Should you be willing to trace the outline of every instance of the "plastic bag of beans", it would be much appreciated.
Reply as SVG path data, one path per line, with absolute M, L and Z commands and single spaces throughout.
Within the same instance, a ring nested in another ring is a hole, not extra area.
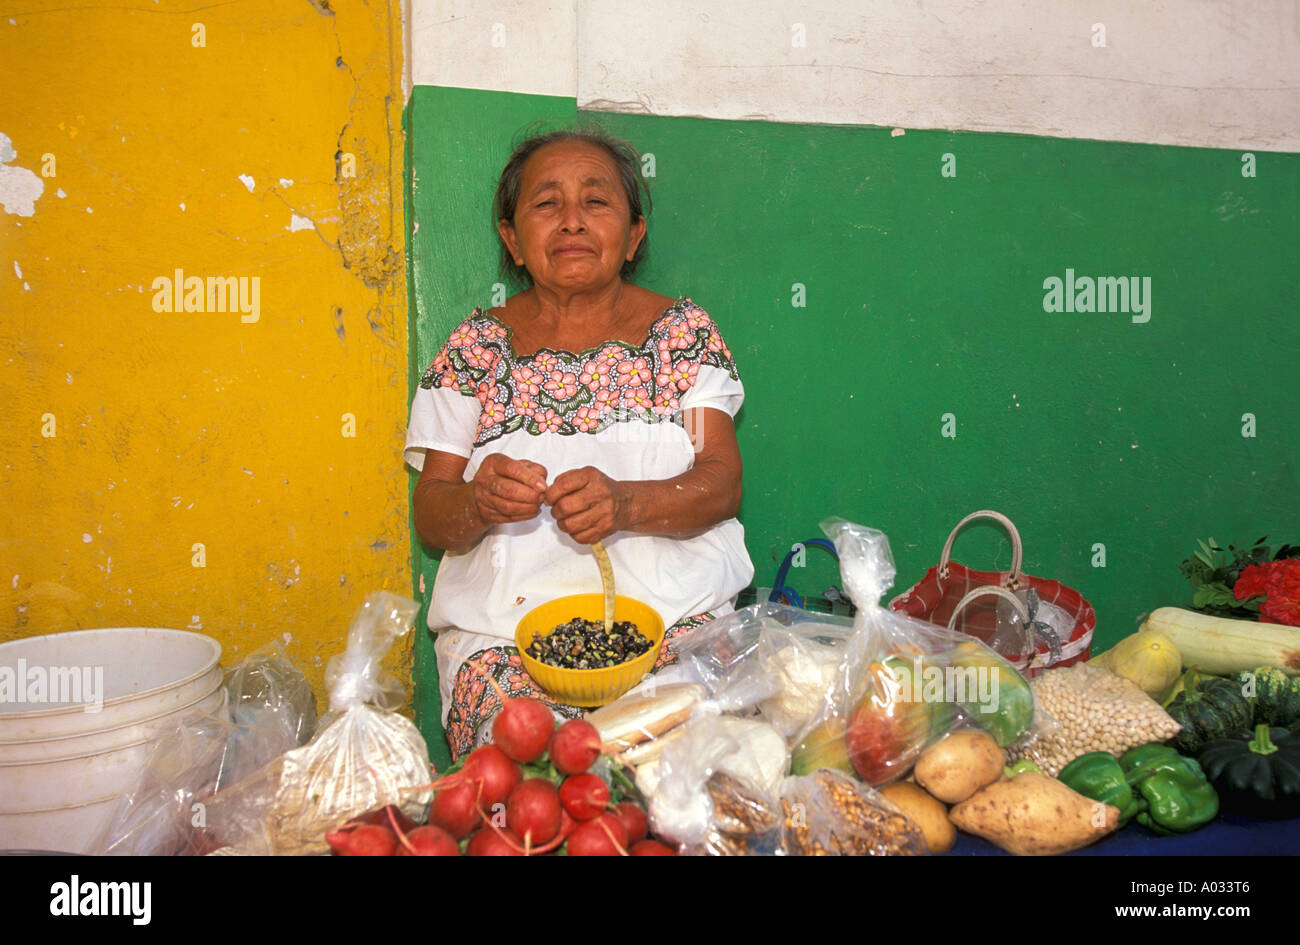
M 1011 761 L 1030 759 L 1054 778 L 1066 764 L 1085 753 L 1107 751 L 1118 756 L 1130 749 L 1147 743 L 1164 741 L 1179 732 L 1181 727 L 1161 706 L 1134 683 L 1107 670 L 1084 662 L 1068 667 L 1049 669 L 1031 681 L 1031 686 L 1039 705 L 1056 720 L 1056 728 L 1031 741 L 1011 746 L 1007 751 Z

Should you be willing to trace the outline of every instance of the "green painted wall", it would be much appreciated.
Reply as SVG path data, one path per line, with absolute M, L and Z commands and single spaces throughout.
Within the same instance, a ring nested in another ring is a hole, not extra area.
M 1053 577 L 1081 590 L 1099 612 L 1095 653 L 1134 628 L 1140 613 L 1190 597 L 1176 565 L 1198 538 L 1300 540 L 1296 459 L 1300 417 L 1293 404 L 1300 333 L 1293 302 L 1295 262 L 1300 255 L 1300 155 L 1258 153 L 1256 179 L 1243 179 L 1239 152 L 988 134 L 910 131 L 895 138 L 888 129 L 600 114 L 603 126 L 655 156 L 649 261 L 639 281 L 668 296 L 690 295 L 723 330 L 748 392 L 737 426 L 746 472 L 741 516 L 759 584 L 768 584 L 790 542 L 820 535 L 818 521 L 831 513 L 880 528 L 892 538 L 902 591 L 934 563 L 950 528 L 969 511 L 988 506 L 1008 514 L 1022 530 L 1028 573 Z M 496 174 L 519 127 L 538 117 L 575 114 L 572 100 L 417 86 L 410 105 L 414 191 L 412 387 L 452 325 L 489 298 L 497 257 L 489 207 Z M 1127 313 L 1045 313 L 1043 280 L 1069 269 L 1081 276 L 1150 276 L 1150 322 L 1135 325 Z M 954 558 L 974 566 L 1008 565 L 1009 545 L 992 526 L 974 526 L 960 538 Z M 815 549 L 791 583 L 817 594 L 839 578 L 832 560 Z M 437 730 L 428 684 L 419 703 L 426 735 Z M 432 649 L 425 633 L 416 672 L 431 680 Z M 431 588 L 434 562 L 417 557 L 416 567 Z M 957 177 L 940 175 L 943 154 L 955 155 Z M 1106 568 L 1090 565 L 1097 541 L 1106 545 Z M 940 435 L 946 413 L 956 415 L 956 438 Z M 792 306 L 793 284 L 806 286 L 806 307 Z M 1257 418 L 1254 438 L 1241 436 L 1246 412 Z

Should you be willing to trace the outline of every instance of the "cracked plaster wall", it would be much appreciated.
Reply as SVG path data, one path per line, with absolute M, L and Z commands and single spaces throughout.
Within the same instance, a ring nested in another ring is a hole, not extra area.
M 407 480 L 400 456 L 407 406 L 407 330 L 402 198 L 404 48 L 401 5 L 316 0 L 200 7 L 166 0 L 72 7 L 38 1 L 0 18 L 0 257 L 0 401 L 5 404 L 0 480 L 0 640 L 105 625 L 195 628 L 221 641 L 226 666 L 274 637 L 290 633 L 289 654 L 306 672 L 325 708 L 321 677 L 328 658 L 341 651 L 349 619 L 367 592 L 383 587 L 410 594 Z M 244 290 L 245 307 L 221 307 L 207 288 L 219 277 Z

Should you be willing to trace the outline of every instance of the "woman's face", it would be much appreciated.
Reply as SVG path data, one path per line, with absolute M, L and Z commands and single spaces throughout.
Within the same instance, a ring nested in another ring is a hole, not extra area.
M 644 217 L 632 225 L 629 220 L 630 210 L 615 164 L 603 149 L 581 141 L 567 140 L 546 145 L 534 153 L 524 166 L 514 221 L 500 221 L 497 228 L 516 262 L 526 267 L 538 286 L 551 289 L 599 288 L 619 280 L 622 264 L 631 259 L 646 231 Z

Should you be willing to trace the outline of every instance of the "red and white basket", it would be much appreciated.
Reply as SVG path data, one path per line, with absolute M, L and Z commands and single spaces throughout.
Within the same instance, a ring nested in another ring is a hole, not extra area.
M 990 586 L 1000 587 L 1012 592 L 1032 588 L 1041 602 L 1061 609 L 1074 621 L 1070 632 L 1060 639 L 1060 658 L 1054 660 L 1047 640 L 1038 640 L 1035 652 L 999 653 L 1027 676 L 1034 676 L 1049 666 L 1065 666 L 1088 659 L 1096 620 L 1095 611 L 1079 592 L 1057 581 L 1025 575 L 1021 570 L 1023 548 L 1018 531 L 1009 518 L 995 511 L 981 510 L 966 516 L 951 532 L 943 548 L 939 564 L 928 571 L 920 581 L 909 590 L 890 601 L 890 608 L 928 622 L 963 632 L 991 645 L 997 625 L 997 595 L 971 594 L 978 589 Z M 958 533 L 967 523 L 980 518 L 993 519 L 1004 527 L 1012 541 L 1012 560 L 1010 570 L 1003 572 L 973 570 L 950 560 L 951 549 Z

